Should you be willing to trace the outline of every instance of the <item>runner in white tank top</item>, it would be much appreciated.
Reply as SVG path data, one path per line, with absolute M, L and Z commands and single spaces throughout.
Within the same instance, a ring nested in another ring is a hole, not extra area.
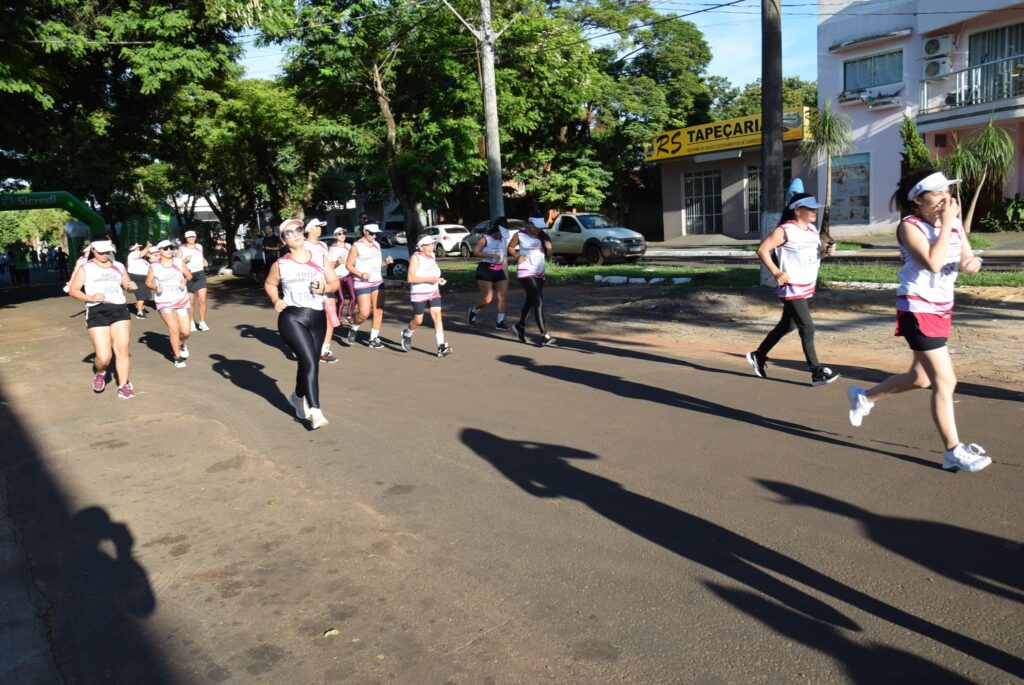
M 295 355 L 298 361 L 295 388 L 289 399 L 299 420 L 309 420 L 312 428 L 316 429 L 329 424 L 319 406 L 319 350 L 323 339 L 326 322 L 324 311 L 325 295 L 337 291 L 338 280 L 332 267 L 319 252 L 311 250 L 306 246 L 302 222 L 298 220 L 287 220 L 280 225 L 280 234 L 289 252 L 271 265 L 265 283 L 265 291 L 278 313 L 278 329 L 284 341 Z
M 187 285 L 191 307 L 190 316 L 198 316 L 197 320 L 190 321 L 190 329 L 207 332 L 211 329 L 206 322 L 207 302 L 207 285 L 205 269 L 209 266 L 203 254 L 203 247 L 198 242 L 196 230 L 187 230 L 184 234 L 184 242 L 180 248 L 180 255 L 191 275 Z
M 323 304 L 325 315 L 325 336 L 321 346 L 320 362 L 332 364 L 338 361 L 331 351 L 331 344 L 335 327 L 339 324 L 337 310 L 337 303 L 334 297 L 328 295 Z M 332 262 L 331 249 L 326 243 L 320 240 L 323 226 L 327 223 L 316 218 L 312 218 L 307 223 L 305 227 L 306 240 L 305 245 L 315 256 L 315 261 L 322 264 Z
M 68 288 L 70 296 L 86 304 L 86 326 L 95 351 L 92 388 L 95 393 L 103 392 L 108 380 L 107 373 L 112 358 L 114 358 L 118 384 L 117 397 L 124 399 L 134 398 L 134 390 L 130 380 L 130 356 L 129 352 L 130 330 L 130 316 L 126 304 L 125 291 L 133 291 L 136 286 L 129 278 L 125 267 L 114 259 L 114 246 L 107 238 L 92 241 L 89 251 L 90 258 L 72 278 Z
M 432 236 L 424 236 L 417 243 L 418 250 L 411 256 L 407 280 L 410 285 L 410 297 L 413 307 L 413 317 L 401 334 L 401 345 L 403 350 L 409 353 L 412 349 L 412 336 L 422 322 L 425 310 L 428 306 L 434 323 L 438 357 L 443 357 L 450 353 L 451 348 L 445 341 L 442 319 L 442 304 L 439 286 L 446 285 L 446 280 L 441 275 L 441 270 L 434 255 L 436 242 Z
M 355 314 L 356 300 L 354 285 L 354 279 L 347 267 L 347 261 L 352 247 L 346 241 L 345 230 L 339 226 L 334 232 L 335 242 L 331 249 L 331 254 L 340 284 L 339 290 L 337 294 L 339 318 L 343 324 L 351 325 Z M 347 338 L 342 340 L 347 344 Z
M 468 319 L 470 324 L 474 324 L 480 312 L 497 298 L 497 311 L 495 328 L 506 332 L 509 328 L 505 321 L 508 283 L 506 267 L 508 246 L 511 236 L 506 217 L 500 216 L 492 220 L 484 233 L 474 244 L 472 255 L 482 260 L 477 267 L 475 277 L 481 295 L 475 304 L 469 308 Z
M 820 235 L 815 223 L 818 208 L 822 207 L 813 196 L 803 193 L 793 195 L 782 216 L 782 221 L 760 245 L 756 253 L 763 264 L 772 272 L 777 284 L 777 295 L 783 302 L 783 310 L 780 322 L 767 335 L 756 350 L 747 354 L 746 359 L 758 377 L 766 377 L 766 365 L 769 353 L 794 327 L 798 330 L 805 359 L 811 374 L 811 387 L 817 387 L 834 382 L 841 375 L 818 362 L 814 341 L 815 331 L 808 303 L 815 290 L 821 256 L 835 253 L 835 245 L 830 241 L 827 247 L 822 248 Z
M 146 319 L 145 304 L 146 300 L 152 299 L 152 295 L 145 284 L 150 264 L 148 252 L 151 246 L 148 242 L 143 246 L 137 242 L 130 247 L 126 262 L 130 280 L 136 285 L 135 296 L 136 303 L 135 314 L 137 319 Z
M 380 229 L 376 224 L 367 224 L 362 226 L 362 237 L 354 243 L 348 257 L 346 266 L 353 276 L 358 310 L 346 338 L 347 344 L 354 344 L 360 324 L 372 316 L 370 339 L 367 346 L 372 349 L 380 349 L 385 347 L 378 337 L 383 318 L 384 293 L 383 284 L 382 267 L 393 262 L 391 256 L 381 259 L 381 249 L 375 238 Z
M 969 242 L 963 238 L 959 204 L 949 192 L 949 187 L 960 182 L 941 173 L 914 172 L 902 178 L 895 197 L 904 216 L 896 232 L 904 262 L 899 272 L 896 335 L 904 337 L 913 353 L 913 361 L 908 372 L 891 376 L 868 390 L 852 385 L 847 392 L 850 402 L 849 419 L 854 426 L 859 426 L 878 400 L 918 388 L 931 388 L 931 416 L 944 446 L 943 469 L 973 472 L 986 468 L 993 461 L 977 443 L 964 444 L 960 441 L 955 418 L 953 395 L 957 380 L 946 343 L 950 332 L 954 285 L 958 273 L 975 274 L 981 269 L 981 259 L 974 255 Z
M 153 292 L 157 309 L 167 328 L 172 352 L 172 362 L 176 368 L 184 368 L 190 353 L 186 343 L 190 336 L 192 319 L 188 283 L 193 276 L 187 265 L 180 259 L 174 257 L 174 246 L 168 239 L 158 242 L 159 259 L 152 263 L 145 283 Z
M 522 308 L 519 320 L 513 327 L 517 340 L 526 344 L 525 325 L 528 314 L 532 311 L 538 327 L 542 335 L 539 345 L 544 347 L 556 341 L 548 332 L 543 311 L 543 290 L 545 283 L 545 260 L 552 258 L 552 244 L 544 230 L 546 223 L 540 217 L 532 217 L 525 229 L 517 232 L 510 241 L 507 249 L 509 256 L 517 259 L 517 277 L 526 294 L 526 300 Z

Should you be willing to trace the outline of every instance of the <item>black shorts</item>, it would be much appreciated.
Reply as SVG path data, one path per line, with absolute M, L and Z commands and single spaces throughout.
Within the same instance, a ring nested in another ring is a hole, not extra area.
M 127 305 L 102 302 L 86 308 L 85 313 L 86 324 L 87 328 L 107 327 L 120 321 L 129 321 L 130 317 Z
M 192 279 L 187 282 L 187 292 L 195 294 L 199 289 L 203 289 L 207 288 L 207 282 L 205 270 L 200 269 L 192 273 Z
M 945 347 L 948 339 L 944 337 L 930 337 L 923 334 L 920 330 L 917 319 L 911 312 L 899 311 L 897 315 L 899 330 L 899 335 L 905 338 L 911 350 L 916 351 L 929 351 Z
M 492 269 L 490 263 L 480 262 L 477 267 L 475 278 L 478 281 L 483 281 L 491 283 L 496 283 L 508 280 L 508 276 L 503 266 L 501 269 Z
M 441 308 L 442 304 L 441 297 L 436 297 L 428 301 L 412 301 L 413 311 L 415 316 L 423 315 L 428 307 L 432 309 L 435 308 Z
M 136 284 L 137 288 L 134 293 L 137 303 L 138 302 L 154 299 L 152 293 L 146 284 L 146 275 L 133 274 L 129 273 L 129 277 L 132 282 Z

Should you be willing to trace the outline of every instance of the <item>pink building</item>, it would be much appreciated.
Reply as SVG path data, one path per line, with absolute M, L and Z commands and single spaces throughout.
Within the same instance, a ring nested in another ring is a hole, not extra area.
M 953 142 L 994 120 L 1011 134 L 1017 151 L 1015 166 L 1003 190 L 1006 197 L 1023 192 L 1021 151 L 1024 138 L 1024 4 L 987 0 L 981 6 L 950 0 L 875 0 L 847 2 L 819 2 L 818 41 L 818 75 L 819 103 L 830 99 L 836 110 L 849 116 L 853 123 L 854 151 L 834 161 L 832 223 L 834 235 L 894 232 L 898 216 L 888 203 L 900 176 L 903 144 L 898 131 L 904 112 L 914 120 L 929 149 L 947 155 Z M 819 197 L 824 195 L 825 174 L 819 175 Z

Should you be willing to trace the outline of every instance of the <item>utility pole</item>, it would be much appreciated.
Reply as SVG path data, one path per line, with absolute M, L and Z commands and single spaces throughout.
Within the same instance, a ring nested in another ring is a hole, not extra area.
M 784 205 L 782 119 L 781 15 L 779 0 L 762 0 L 762 90 L 761 113 L 762 152 L 761 161 L 761 203 L 760 236 L 763 241 L 778 224 Z M 762 265 L 760 272 L 760 283 L 765 286 L 775 286 L 775 281 L 768 269 Z
M 507 27 L 496 34 L 492 27 L 490 0 L 480 0 L 480 29 L 473 27 L 452 7 L 448 0 L 444 0 L 445 4 L 466 27 L 478 42 L 481 62 L 481 82 L 484 109 L 485 131 L 485 151 L 488 169 L 488 178 L 490 217 L 494 218 L 505 214 L 503 198 L 503 185 L 495 75 L 494 70 L 494 44 Z

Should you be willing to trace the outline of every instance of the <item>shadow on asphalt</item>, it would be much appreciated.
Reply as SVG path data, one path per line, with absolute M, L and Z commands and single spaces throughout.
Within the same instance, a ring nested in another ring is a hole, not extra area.
M 280 350 L 283 355 L 291 360 L 292 357 L 290 351 L 277 331 L 264 327 L 260 327 L 249 324 L 240 324 L 235 326 L 242 338 L 256 340 L 272 348 Z
M 0 464 L 8 484 L 9 513 L 27 551 L 35 582 L 48 601 L 44 619 L 49 630 L 58 667 L 67 682 L 170 683 L 174 681 L 156 646 L 150 643 L 140 621 L 153 613 L 157 603 L 146 572 L 133 556 L 134 541 L 128 525 L 111 520 L 110 514 L 99 506 L 89 506 L 73 514 L 63 493 L 52 479 L 37 448 L 5 401 L 0 403 L 0 430 L 5 437 L 0 448 Z
M 591 389 L 605 391 L 624 398 L 648 401 L 737 421 L 753 426 L 777 431 L 805 439 L 881 454 L 929 468 L 942 468 L 939 463 L 901 453 L 870 448 L 835 437 L 830 434 L 795 423 L 776 419 L 659 387 L 633 382 L 618 376 L 564 366 L 539 364 L 533 359 L 505 354 L 497 359 L 502 362 L 520 366 L 526 370 L 544 376 L 582 385 Z M 735 372 L 717 370 L 729 374 Z
M 1019 677 L 1024 674 L 1024 663 L 1021 659 L 879 600 L 761 544 L 697 516 L 625 489 L 622 484 L 575 467 L 571 460 L 595 461 L 598 455 L 568 446 L 506 439 L 492 433 L 476 429 L 463 429 L 460 436 L 464 444 L 525 492 L 539 498 L 563 498 L 575 500 L 615 524 L 671 552 L 703 566 L 767 596 L 789 608 L 775 614 L 772 619 L 793 613 L 807 626 L 814 625 L 823 634 L 836 628 L 859 631 L 860 627 L 845 614 L 785 580 L 801 584 L 827 596 L 971 656 Z M 864 682 L 893 682 L 893 672 L 878 670 L 871 664 L 862 664 L 861 669 L 871 669 L 872 677 Z M 751 604 L 742 594 L 729 596 L 753 611 L 764 609 L 763 600 Z M 920 662 L 921 672 L 939 672 L 936 665 Z M 768 618 L 764 611 L 756 616 Z M 909 682 L 943 682 L 922 680 Z
M 277 409 L 294 418 L 293 409 L 288 399 L 280 390 L 277 385 L 276 379 L 270 377 L 263 372 L 265 365 L 243 359 L 230 359 L 220 354 L 212 354 L 208 356 L 213 362 L 212 369 L 218 374 L 231 382 L 239 388 L 250 392 L 262 398 Z
M 846 502 L 787 483 L 764 480 L 754 480 L 760 485 L 782 497 L 781 504 L 814 508 L 859 522 L 870 539 L 887 550 L 951 580 L 1017 603 L 1024 603 L 1024 555 L 1018 542 L 948 524 L 879 515 Z
M 173 353 L 170 342 L 169 334 L 150 331 L 146 331 L 138 338 L 138 343 L 146 345 L 149 349 L 170 361 L 173 361 Z

